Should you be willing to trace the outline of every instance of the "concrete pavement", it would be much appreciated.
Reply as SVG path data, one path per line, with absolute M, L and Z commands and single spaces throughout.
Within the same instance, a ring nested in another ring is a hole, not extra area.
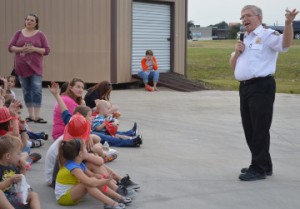
M 300 208 L 300 143 L 299 139 L 300 131 L 299 127 L 300 121 L 300 95 L 277 94 L 275 104 L 273 124 L 271 130 L 271 151 L 274 167 L 274 175 L 264 180 L 252 182 L 242 182 L 237 179 L 241 168 L 249 165 L 250 159 L 250 154 L 244 138 L 239 111 L 239 99 L 238 92 L 222 91 L 203 91 L 187 93 L 173 91 L 162 87 L 159 92 L 146 92 L 142 89 L 114 90 L 111 96 L 112 102 L 119 105 L 121 114 L 119 130 L 126 130 L 131 128 L 135 120 L 143 136 L 143 145 L 139 148 L 116 148 L 119 152 L 119 158 L 108 165 L 121 174 L 130 174 L 132 179 L 140 184 L 141 188 L 133 202 L 128 208 L 135 209 L 191 209 L 195 208 L 216 209 L 246 209 L 250 208 L 267 209 L 293 209 Z M 33 170 L 27 173 L 28 183 L 39 193 L 43 209 L 64 208 L 56 203 L 53 191 L 44 181 L 44 157 L 39 162 L 33 165 Z M 47 89 L 43 91 L 44 100 L 41 116 L 50 121 L 45 125 L 29 123 L 34 131 L 44 130 L 51 136 L 52 122 L 52 115 L 54 100 Z M 103 205 L 87 195 L 82 202 L 73 208 L 103 208 Z M 42 148 L 32 149 L 32 152 L 39 152 L 44 156 L 52 141 L 51 137 Z M 21 98 L 21 89 L 16 89 L 17 95 Z M 22 116 L 28 116 L 25 109 Z

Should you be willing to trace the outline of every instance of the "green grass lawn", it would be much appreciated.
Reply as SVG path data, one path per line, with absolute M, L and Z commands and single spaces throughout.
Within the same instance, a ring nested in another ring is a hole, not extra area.
M 198 41 L 188 42 L 188 61 L 187 59 L 188 67 L 188 78 L 192 80 L 202 81 L 209 89 L 230 90 L 237 90 L 240 83 L 236 81 L 234 77 L 233 72 L 229 65 L 229 57 L 234 48 L 235 40 L 214 40 L 212 41 Z M 294 40 L 292 46 L 287 53 L 280 53 L 277 63 L 277 68 L 275 76 L 277 83 L 277 93 L 295 93 L 300 94 L 300 40 Z

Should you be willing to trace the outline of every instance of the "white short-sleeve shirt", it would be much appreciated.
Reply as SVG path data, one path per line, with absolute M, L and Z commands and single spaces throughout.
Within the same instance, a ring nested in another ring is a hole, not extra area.
M 62 140 L 64 135 L 62 135 L 54 141 L 48 149 L 46 154 L 45 161 L 45 171 L 44 173 L 45 179 L 48 185 L 52 185 L 51 184 L 53 180 L 53 174 L 56 162 L 58 155 L 59 145 Z
M 278 56 L 278 52 L 287 51 L 288 48 L 282 49 L 283 35 L 271 29 L 266 29 L 261 26 L 259 26 L 252 32 L 248 34 L 246 31 L 244 39 L 245 48 L 244 52 L 238 57 L 234 73 L 236 80 L 241 81 L 247 80 L 258 77 L 265 77 L 269 75 L 274 75 L 276 68 L 276 63 Z

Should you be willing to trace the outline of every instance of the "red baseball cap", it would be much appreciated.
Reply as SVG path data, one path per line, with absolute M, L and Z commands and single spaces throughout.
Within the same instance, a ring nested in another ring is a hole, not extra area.
M 76 114 L 72 116 L 69 122 L 66 126 L 64 130 L 64 135 L 63 140 L 80 139 L 84 140 L 85 141 L 89 140 L 89 137 L 91 129 L 91 123 L 84 117 L 79 113 L 76 113 Z

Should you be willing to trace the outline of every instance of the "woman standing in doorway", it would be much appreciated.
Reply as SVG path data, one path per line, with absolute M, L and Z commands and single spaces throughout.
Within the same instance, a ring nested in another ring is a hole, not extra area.
M 9 44 L 8 49 L 10 53 L 15 53 L 15 70 L 17 74 L 21 84 L 25 103 L 28 110 L 29 115 L 26 119 L 27 122 L 46 123 L 48 122 L 40 117 L 40 111 L 42 100 L 42 87 L 43 65 L 43 57 L 49 54 L 50 50 L 47 39 L 44 33 L 39 30 L 39 19 L 37 15 L 33 14 L 29 14 L 25 19 L 25 27 L 21 30 L 17 31 L 12 38 Z

